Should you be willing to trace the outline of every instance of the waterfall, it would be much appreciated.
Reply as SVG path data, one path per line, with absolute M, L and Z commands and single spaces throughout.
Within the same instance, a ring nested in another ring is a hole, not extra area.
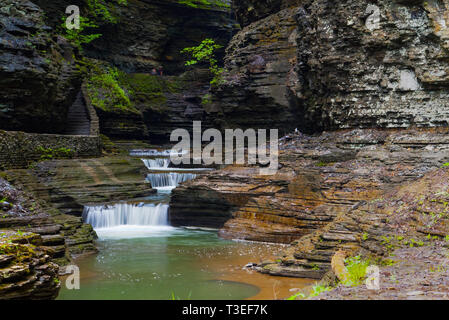
M 175 173 L 156 173 L 148 174 L 147 179 L 151 184 L 153 188 L 173 188 L 177 187 L 181 183 L 191 180 L 195 179 L 197 175 L 190 173 Z
M 181 183 L 194 179 L 198 176 L 192 173 L 180 173 L 180 171 L 201 171 L 205 169 L 198 169 L 168 168 L 170 164 L 170 159 L 164 158 L 157 158 L 155 159 L 142 159 L 145 165 L 149 170 L 154 172 L 147 175 L 147 179 L 151 184 L 153 188 L 157 189 L 162 192 L 169 192 L 175 188 Z M 156 171 L 172 171 L 170 172 L 153 173 Z
M 156 159 L 142 159 L 145 165 L 149 170 L 159 169 L 163 168 L 162 169 L 168 168 L 170 163 L 170 159 L 166 158 L 158 158 Z
M 108 228 L 127 225 L 130 226 L 168 226 L 168 210 L 169 206 L 166 204 L 151 205 L 147 204 L 140 204 L 140 205 L 120 203 L 120 204 L 100 206 L 87 206 L 84 208 L 83 217 L 86 223 L 91 224 L 95 229 L 102 228 Z

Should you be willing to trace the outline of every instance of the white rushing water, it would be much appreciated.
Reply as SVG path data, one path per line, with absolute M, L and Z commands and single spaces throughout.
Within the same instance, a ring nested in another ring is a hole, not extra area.
M 152 237 L 174 230 L 168 224 L 168 214 L 169 204 L 160 204 L 156 205 L 150 204 L 132 204 L 120 203 L 115 205 L 95 206 L 85 206 L 83 216 L 85 222 L 92 225 L 100 239 L 118 239 L 129 238 Z
M 196 178 L 196 175 L 192 173 L 175 173 L 152 173 L 147 175 L 147 179 L 151 184 L 153 188 L 163 191 L 164 190 L 170 190 L 176 188 L 179 184 Z
M 145 165 L 149 170 L 153 170 L 168 169 L 168 168 L 170 164 L 170 159 L 166 158 L 159 158 L 155 159 L 142 159 Z
M 168 210 L 169 206 L 166 204 L 157 204 L 159 205 L 145 204 L 136 205 L 132 204 L 120 203 L 115 205 L 95 206 L 86 206 L 84 209 L 83 215 L 85 222 L 92 225 L 95 229 L 104 228 L 108 228 L 126 225 L 141 226 L 168 226 Z
M 194 179 L 198 176 L 191 172 L 209 170 L 204 168 L 194 169 L 173 168 L 169 168 L 170 163 L 170 159 L 164 158 L 157 158 L 155 159 L 142 159 L 145 165 L 149 170 L 154 172 L 147 175 L 147 180 L 151 183 L 152 187 L 156 189 L 160 192 L 171 192 L 175 188 L 181 183 Z M 156 172 L 158 171 L 169 171 L 167 172 Z

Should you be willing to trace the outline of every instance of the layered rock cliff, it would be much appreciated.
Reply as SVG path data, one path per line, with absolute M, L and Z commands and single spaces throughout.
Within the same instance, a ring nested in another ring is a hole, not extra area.
M 75 67 L 72 48 L 64 38 L 55 35 L 45 23 L 44 18 L 44 11 L 32 2 L 24 0 L 6 0 L 2 2 L 0 13 L 0 129 L 42 133 L 59 133 L 64 132 L 68 109 L 78 92 L 81 81 Z
M 269 127 L 287 129 L 297 128 L 304 132 L 316 132 L 332 129 L 382 127 L 387 128 L 417 126 L 422 127 L 447 125 L 447 74 L 448 66 L 446 57 L 447 35 L 446 19 L 447 1 L 379 1 L 374 4 L 369 1 L 319 1 L 266 1 L 262 2 L 246 1 L 235 1 L 239 20 L 246 25 L 233 39 L 228 47 L 225 62 L 227 71 L 224 75 L 224 82 L 215 92 L 213 111 L 223 117 L 225 125 L 236 127 Z M 251 12 L 258 13 L 251 17 Z
M 152 69 L 161 66 L 170 74 L 180 74 L 184 69 L 184 62 L 185 58 L 180 52 L 183 48 L 196 45 L 206 38 L 212 38 L 222 45 L 226 45 L 235 29 L 235 23 L 228 8 L 213 5 L 192 7 L 177 0 L 128 0 L 126 6 L 115 6 L 113 12 L 118 20 L 117 24 L 103 24 L 99 30 L 103 36 L 90 44 L 85 50 L 85 54 L 90 57 L 107 61 L 125 71 L 136 73 L 150 73 Z M 87 10 L 85 2 L 80 0 L 71 1 L 65 0 L 52 1 L 40 0 L 34 0 L 35 3 L 48 13 L 48 23 L 54 27 L 58 26 L 67 6 L 72 5 L 78 5 L 82 11 Z
M 221 228 L 220 235 L 227 238 L 288 243 L 325 226 L 334 219 L 339 212 L 345 212 L 362 200 L 376 199 L 385 190 L 418 178 L 428 171 L 439 167 L 449 158 L 446 135 L 447 130 L 437 131 L 418 130 L 398 131 L 385 131 L 372 129 L 331 132 L 317 136 L 291 135 L 281 140 L 280 168 L 274 176 L 258 176 L 258 167 L 232 166 L 186 183 L 173 191 L 170 216 L 171 221 L 177 225 L 211 226 Z

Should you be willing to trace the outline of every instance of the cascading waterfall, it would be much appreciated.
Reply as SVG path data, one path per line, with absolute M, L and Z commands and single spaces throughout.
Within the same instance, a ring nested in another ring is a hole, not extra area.
M 175 188 L 181 183 L 194 179 L 198 176 L 193 173 L 179 173 L 179 171 L 197 170 L 199 169 L 191 169 L 169 168 L 170 163 L 170 159 L 164 158 L 157 158 L 155 159 L 142 159 L 147 168 L 151 171 L 178 171 L 176 172 L 172 172 L 150 173 L 147 176 L 147 180 L 151 183 L 152 187 L 161 191 L 167 191 L 169 192 Z
M 151 184 L 153 188 L 176 188 L 179 184 L 196 178 L 197 175 L 192 173 L 175 173 L 153 173 L 147 175 L 147 179 Z
M 158 158 L 156 159 L 142 159 L 142 160 L 147 168 L 150 170 L 161 169 L 168 169 L 168 168 L 170 164 L 170 159 L 166 158 Z
M 140 205 L 120 203 L 120 204 L 101 206 L 87 206 L 84 208 L 83 217 L 86 223 L 91 224 L 95 229 L 110 228 L 121 226 L 168 226 L 168 213 L 169 205 L 165 204 L 160 204 L 156 205 L 150 204 L 140 204 Z

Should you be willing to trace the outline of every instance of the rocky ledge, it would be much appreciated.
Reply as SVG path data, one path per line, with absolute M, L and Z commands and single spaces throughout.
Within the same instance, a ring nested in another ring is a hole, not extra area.
M 35 300 L 46 299 L 53 299 L 57 297 L 60 287 L 60 283 L 58 277 L 59 266 L 51 261 L 51 254 L 47 248 L 42 246 L 44 241 L 41 236 L 31 233 L 22 233 L 0 230 L 0 300 L 7 299 L 31 299 Z
M 68 160 L 56 160 L 40 162 L 28 169 L 11 170 L 7 171 L 8 178 L 15 184 L 20 183 L 30 192 L 49 203 L 62 213 L 80 217 L 85 205 L 146 197 L 156 192 L 145 180 L 147 169 L 141 160 L 137 158 L 132 158 L 126 155 L 114 155 L 100 158 Z
M 0 229 L 24 232 L 30 232 L 41 236 L 42 244 L 47 247 L 49 254 L 53 260 L 62 265 L 66 264 L 73 256 L 98 252 L 93 243 L 96 238 L 96 235 L 91 226 L 83 223 L 82 218 L 70 215 L 64 214 L 43 200 L 33 195 L 18 183 L 14 187 L 5 180 L 0 178 Z
M 258 167 L 228 167 L 186 183 L 175 190 L 172 196 L 170 218 L 175 225 L 202 226 L 221 228 L 220 235 L 225 238 L 288 243 L 299 241 L 291 255 L 287 254 L 281 265 L 275 264 L 265 268 L 265 272 L 278 275 L 320 278 L 329 270 L 331 258 L 334 252 L 332 245 L 356 239 L 351 233 L 342 232 L 330 233 L 325 231 L 334 225 L 335 221 L 363 203 L 382 197 L 386 192 L 401 185 L 405 185 L 422 177 L 427 173 L 440 167 L 449 159 L 449 142 L 446 129 L 436 130 L 354 130 L 326 133 L 315 136 L 297 134 L 284 137 L 281 142 L 280 167 L 277 174 L 272 176 L 258 176 Z M 316 232 L 321 232 L 323 239 L 315 241 L 313 246 L 306 240 Z

